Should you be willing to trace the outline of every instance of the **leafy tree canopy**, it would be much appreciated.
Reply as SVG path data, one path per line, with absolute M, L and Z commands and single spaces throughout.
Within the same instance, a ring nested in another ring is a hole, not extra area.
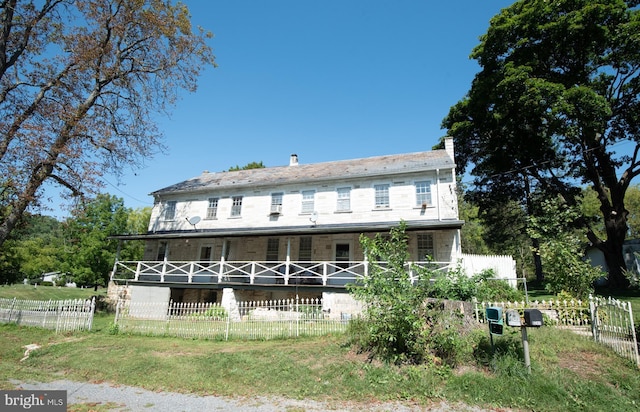
M 167 111 L 176 101 L 181 90 L 195 91 L 197 77 L 203 68 L 214 65 L 214 56 L 206 41 L 211 34 L 191 28 L 189 12 L 185 4 L 162 0 L 0 0 L 0 135 L 0 174 L 3 178 L 0 200 L 0 247 L 16 226 L 27 208 L 40 205 L 44 182 L 60 186 L 63 195 L 79 196 L 96 192 L 100 185 L 100 178 L 105 172 L 118 173 L 125 166 L 136 167 L 140 159 L 149 156 L 162 147 L 161 136 L 153 121 L 153 113 Z
M 264 168 L 266 167 L 263 163 L 262 161 L 258 162 L 251 162 L 242 167 L 241 167 L 237 165 L 235 167 L 231 167 L 228 171 L 235 171 L 246 170 Z
M 610 286 L 626 286 L 622 245 L 626 235 L 628 212 L 624 202 L 625 194 L 633 178 L 640 174 L 640 76 L 640 12 L 635 1 L 611 0 L 521 0 L 506 8 L 491 20 L 489 29 L 471 55 L 481 66 L 466 97 L 451 108 L 443 123 L 456 142 L 456 161 L 463 173 L 467 169 L 474 177 L 474 194 L 487 207 L 497 199 L 512 199 L 525 204 L 528 193 L 539 193 L 541 198 L 557 193 L 570 205 L 577 205 L 582 185 L 587 184 L 597 195 L 605 229 L 605 238 L 600 238 L 585 219 L 580 223 L 586 228 L 589 241 L 604 252 L 610 271 Z M 630 143 L 633 149 L 628 153 L 620 153 L 620 143 Z

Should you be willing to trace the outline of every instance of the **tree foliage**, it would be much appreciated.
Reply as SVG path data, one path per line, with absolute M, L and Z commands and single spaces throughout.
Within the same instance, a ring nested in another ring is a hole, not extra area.
M 84 285 L 99 285 L 106 286 L 110 272 L 114 263 L 118 246 L 118 240 L 110 239 L 109 236 L 127 232 L 129 217 L 128 209 L 124 205 L 123 200 L 112 195 L 100 194 L 94 200 L 84 206 L 73 211 L 73 218 L 68 220 L 65 231 L 70 243 L 71 252 L 66 262 L 68 269 L 64 271 L 72 273 L 75 282 Z
M 233 167 L 230 167 L 228 171 L 234 171 L 247 170 L 265 168 L 265 166 L 262 161 L 258 162 L 251 162 L 241 167 L 237 165 Z
M 188 9 L 181 3 L 174 5 L 168 0 L 0 0 L 0 175 L 4 176 L 1 198 L 0 247 L 29 206 L 39 206 L 45 183 L 59 185 L 65 195 L 79 196 L 98 188 L 104 172 L 118 173 L 124 166 L 136 166 L 140 159 L 151 155 L 162 146 L 160 133 L 154 125 L 151 114 L 165 111 L 175 103 L 180 90 L 194 91 L 199 73 L 205 66 L 214 65 L 214 58 L 206 40 L 210 35 L 201 30 L 192 30 Z
M 545 211 L 538 216 L 530 217 L 529 230 L 532 238 L 540 239 L 539 247 L 534 251 L 540 254 L 545 272 L 545 288 L 553 294 L 566 293 L 576 298 L 585 299 L 594 291 L 594 282 L 606 274 L 598 267 L 593 267 L 585 255 L 585 245 L 580 240 L 580 232 L 572 228 L 575 221 L 583 218 L 577 207 L 569 207 L 557 199 L 546 199 L 542 204 Z
M 625 194 L 633 178 L 640 174 L 640 36 L 640 12 L 636 7 L 637 1 L 609 0 L 521 0 L 506 8 L 491 20 L 489 29 L 471 55 L 481 66 L 466 97 L 452 107 L 443 124 L 456 141 L 456 161 L 463 173 L 467 168 L 475 176 L 474 191 L 487 207 L 498 199 L 512 199 L 525 205 L 529 193 L 540 193 L 542 198 L 558 194 L 571 206 L 577 205 L 583 184 L 588 184 L 597 194 L 606 234 L 603 238 L 590 228 L 588 220 L 581 221 L 590 242 L 603 251 L 610 270 L 610 286 L 626 286 L 622 246 L 627 230 L 628 211 L 624 202 Z M 632 142 L 634 149 L 629 153 L 620 153 L 616 146 L 621 142 Z

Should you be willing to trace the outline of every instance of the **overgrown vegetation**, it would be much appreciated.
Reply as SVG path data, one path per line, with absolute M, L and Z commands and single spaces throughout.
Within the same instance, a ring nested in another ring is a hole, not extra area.
M 556 199 L 548 199 L 543 202 L 543 206 L 546 212 L 543 216 L 529 218 L 529 231 L 531 238 L 540 239 L 540 245 L 537 251 L 540 255 L 544 265 L 545 281 L 545 288 L 553 294 L 567 293 L 573 297 L 584 300 L 594 292 L 594 283 L 597 279 L 607 275 L 598 267 L 594 267 L 585 256 L 585 246 L 577 232 L 571 229 L 572 225 L 580 218 L 580 213 L 577 208 L 569 207 Z M 557 230 L 561 227 L 565 230 Z
M 475 341 L 466 335 L 473 336 L 473 327 L 469 328 L 464 321 L 464 314 L 454 310 L 444 310 L 438 299 L 448 299 L 469 301 L 474 297 L 485 300 L 520 300 L 522 295 L 503 281 L 491 279 L 495 274 L 490 270 L 469 278 L 460 267 L 444 275 L 430 266 L 413 266 L 408 270 L 409 256 L 405 222 L 401 222 L 398 227 L 392 228 L 388 237 L 378 234 L 374 237 L 361 236 L 360 241 L 370 263 L 368 276 L 358 285 L 349 287 L 350 292 L 365 305 L 363 317 L 350 325 L 349 332 L 352 343 L 362 351 L 393 364 L 444 364 L 454 366 L 471 355 Z M 410 272 L 417 276 L 412 278 Z

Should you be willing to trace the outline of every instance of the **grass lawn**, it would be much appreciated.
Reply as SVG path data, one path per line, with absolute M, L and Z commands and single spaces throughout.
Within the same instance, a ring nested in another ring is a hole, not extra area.
M 106 295 L 106 288 L 99 288 L 97 292 L 92 288 L 74 288 L 50 286 L 15 284 L 11 285 L 0 285 L 0 298 L 14 298 L 26 300 L 51 300 L 78 299 L 86 299 L 98 295 Z
M 434 402 L 445 400 L 451 404 L 459 402 L 484 408 L 547 411 L 636 411 L 640 405 L 640 372 L 636 366 L 588 338 L 550 327 L 528 329 L 532 373 L 528 374 L 524 365 L 519 329 L 505 327 L 505 335 L 494 337 L 495 353 L 493 357 L 487 330 L 477 330 L 479 338 L 466 359 L 456 369 L 432 364 L 427 366 L 395 366 L 369 360 L 365 354 L 357 353 L 348 345 L 346 335 L 336 334 L 323 337 L 264 341 L 218 341 L 118 334 L 112 334 L 113 314 L 100 313 L 95 316 L 93 331 L 56 334 L 49 330 L 0 324 L 0 389 L 14 389 L 11 380 L 45 382 L 61 379 L 139 386 L 150 390 L 228 396 L 276 396 L 323 401 L 339 408 L 343 402 L 354 402 L 361 409 L 379 402 L 396 401 L 425 408 Z M 14 287 L 0 287 L 0 297 L 16 297 L 24 299 L 61 299 L 92 296 L 96 292 L 89 290 L 18 285 Z M 70 411 L 109 411 L 114 405 L 71 405 Z M 33 342 L 42 346 L 21 363 L 25 346 Z M 634 303 L 634 309 L 640 301 L 639 296 L 619 296 Z

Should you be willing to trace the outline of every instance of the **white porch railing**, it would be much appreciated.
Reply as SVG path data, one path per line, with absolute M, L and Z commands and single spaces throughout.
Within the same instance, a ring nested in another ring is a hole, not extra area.
M 195 283 L 239 283 L 265 285 L 308 285 L 344 287 L 348 284 L 357 283 L 368 274 L 369 266 L 367 261 L 338 262 L 324 261 L 306 261 L 302 262 L 288 261 L 279 262 L 251 261 L 219 261 L 213 262 L 191 261 L 116 261 L 112 270 L 111 281 L 122 281 L 131 280 L 148 282 Z M 418 274 L 412 269 L 416 266 L 429 266 L 437 270 L 445 271 L 456 265 L 449 262 L 413 262 L 406 265 L 413 282 L 418 279 Z

